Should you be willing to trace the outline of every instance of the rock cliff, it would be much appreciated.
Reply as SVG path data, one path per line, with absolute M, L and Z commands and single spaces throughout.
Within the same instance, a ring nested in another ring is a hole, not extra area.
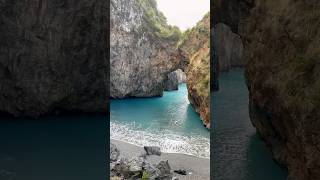
M 186 75 L 181 69 L 177 69 L 177 70 L 168 74 L 166 79 L 164 83 L 165 85 L 165 90 L 167 91 L 178 90 L 178 88 L 179 84 L 184 83 L 186 83 Z
M 318 108 L 320 104 L 320 13 L 320 1 L 289 0 L 271 1 L 255 0 L 243 0 L 241 1 L 216 1 L 215 5 L 219 13 L 215 19 L 217 23 L 221 22 L 230 26 L 232 30 L 240 35 L 244 43 L 246 66 L 246 73 L 247 83 L 250 95 L 250 117 L 253 124 L 261 136 L 271 147 L 275 160 L 288 168 L 289 175 L 288 179 L 299 180 L 320 179 L 320 153 L 319 148 L 320 126 L 320 114 Z
M 229 71 L 233 67 L 241 67 L 245 65 L 245 59 L 243 56 L 243 43 L 239 33 L 243 31 L 242 29 L 245 23 L 245 19 L 248 15 L 251 7 L 253 6 L 254 0 L 213 0 L 211 9 L 213 14 L 211 21 L 211 62 L 211 80 L 212 78 L 211 87 L 211 91 L 215 91 L 219 90 L 219 84 L 218 82 L 219 72 L 224 71 Z M 231 54 L 237 51 L 237 56 Z
M 239 35 L 231 31 L 230 27 L 225 24 L 221 23 L 219 23 L 214 26 L 212 30 L 213 50 L 215 53 L 217 59 L 217 63 L 219 71 L 228 71 L 232 68 L 237 67 L 243 67 L 245 63 L 244 60 L 243 54 L 243 50 L 244 50 L 242 41 Z
M 107 58 L 108 54 L 108 5 L 106 1 L 100 0 L 71 0 L 67 1 L 33 0 L 20 1 L 2 0 L 0 6 L 0 111 L 18 116 L 27 116 L 36 117 L 41 115 L 59 111 L 106 112 L 108 108 L 106 104 L 108 97 L 107 78 L 108 80 Z
M 157 5 L 155 0 L 111 0 L 111 42 L 110 67 L 111 71 L 110 78 L 110 93 L 112 98 L 143 97 L 161 96 L 164 90 L 177 90 L 180 76 L 176 70 L 181 69 L 186 72 L 189 96 L 190 101 L 200 115 L 207 127 L 210 127 L 209 120 L 209 78 L 210 74 L 209 69 L 209 39 L 210 35 L 209 22 L 209 14 L 194 28 L 188 31 L 182 35 L 178 28 L 167 24 L 166 19 L 162 13 L 157 10 Z
M 278 162 L 287 166 L 290 180 L 312 180 L 319 179 L 320 175 L 320 113 L 319 109 L 320 103 L 320 1 L 290 0 L 271 1 L 255 0 L 255 5 L 251 11 L 250 15 L 246 21 L 246 28 L 243 33 L 243 38 L 246 43 L 246 55 L 248 62 L 246 66 L 246 74 L 248 86 L 250 94 L 250 115 L 252 122 L 265 141 L 271 146 L 274 157 Z
M 237 67 L 244 67 L 245 65 L 244 50 L 243 41 L 241 37 L 242 32 L 246 25 L 246 17 L 248 16 L 250 9 L 253 5 L 253 0 L 230 0 L 226 1 L 218 0 L 214 0 L 212 10 L 213 8 L 212 29 L 212 51 L 215 55 L 216 66 L 214 74 L 218 75 L 221 71 L 228 71 L 232 68 Z M 218 89 L 215 86 L 214 89 Z
M 167 25 L 166 19 L 162 13 L 157 10 L 157 5 L 155 0 L 111 0 L 111 41 L 110 68 L 111 72 L 110 77 L 110 94 L 112 98 L 140 97 L 161 96 L 164 89 L 164 82 L 168 74 L 178 68 L 180 64 L 180 59 L 178 51 L 176 49 L 176 44 L 180 36 L 180 30 L 176 27 Z
M 210 128 L 210 106 L 209 108 L 210 100 L 210 42 L 210 13 L 207 13 L 203 19 L 193 28 L 185 32 L 181 40 L 178 45 L 181 52 L 188 60 L 189 64 L 186 69 L 187 83 L 189 101 L 200 115 L 201 118 L 204 124 L 207 128 Z

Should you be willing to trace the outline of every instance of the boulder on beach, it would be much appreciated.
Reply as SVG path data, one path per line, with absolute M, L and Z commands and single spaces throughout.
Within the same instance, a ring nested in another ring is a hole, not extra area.
M 178 169 L 180 170 L 174 170 L 174 173 L 182 175 L 187 175 L 187 174 L 186 170 Z
M 143 179 L 142 177 L 153 180 L 155 179 L 164 180 L 173 180 L 173 173 L 171 172 L 171 168 L 168 161 L 161 161 L 158 163 L 153 164 L 153 163 L 147 161 L 146 157 L 140 156 L 136 157 L 129 160 L 125 157 L 120 156 L 120 151 L 114 144 L 110 144 L 110 179 Z M 161 155 L 160 147 L 150 146 L 145 146 L 144 148 L 148 155 Z
M 161 152 L 160 147 L 154 146 L 144 146 L 144 150 L 146 151 L 147 155 L 156 155 L 161 156 Z
M 158 172 L 160 179 L 170 179 L 170 180 L 172 179 L 171 168 L 168 162 L 169 161 L 161 161 L 156 167 L 158 170 Z

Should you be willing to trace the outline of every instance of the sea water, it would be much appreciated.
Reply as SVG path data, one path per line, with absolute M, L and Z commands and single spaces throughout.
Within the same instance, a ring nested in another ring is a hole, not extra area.
M 199 157 L 208 158 L 210 157 L 210 133 L 204 126 L 199 116 L 189 102 L 186 84 L 179 84 L 179 90 L 175 91 L 164 92 L 163 97 L 143 98 L 132 98 L 121 100 L 111 100 L 110 109 L 110 133 L 111 139 L 119 140 L 139 146 L 159 146 L 163 152 L 172 153 L 178 153 L 187 154 Z
M 236 69 L 229 72 L 220 74 L 219 81 L 220 90 L 218 92 L 214 92 L 211 99 L 212 103 L 211 110 L 213 117 L 212 152 L 213 161 L 212 164 L 214 174 L 213 175 L 213 179 L 218 180 L 230 179 L 231 180 L 285 180 L 287 176 L 287 172 L 278 165 L 272 158 L 271 151 L 257 134 L 255 129 L 250 122 L 248 107 L 248 91 L 245 82 L 244 73 L 243 69 Z
M 106 127 L 108 124 L 108 117 L 104 115 L 98 116 L 91 115 L 85 116 L 59 116 L 43 117 L 36 119 L 16 118 L 0 116 L 0 180 L 56 180 L 61 179 L 74 180 L 102 179 L 105 178 L 106 168 L 106 160 L 110 157 L 106 152 L 107 136 Z

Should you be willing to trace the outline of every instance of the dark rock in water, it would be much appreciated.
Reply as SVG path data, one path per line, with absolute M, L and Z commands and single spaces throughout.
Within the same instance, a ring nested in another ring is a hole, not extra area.
M 159 177 L 166 177 L 171 176 L 171 168 L 168 162 L 169 161 L 162 161 L 155 167 L 159 170 L 158 174 L 159 172 Z
M 177 70 L 172 72 L 167 75 L 167 78 L 164 83 L 165 89 L 167 91 L 178 90 L 178 85 L 181 83 L 185 83 L 186 81 L 186 74 L 180 69 Z
M 110 161 L 113 162 L 117 161 L 120 154 L 120 152 L 118 148 L 113 144 L 111 142 L 110 147 Z
M 212 32 L 213 42 L 213 50 L 217 59 L 219 67 L 217 67 L 221 73 L 221 71 L 228 71 L 233 67 L 241 67 L 245 65 L 243 54 L 244 53 L 244 49 L 242 41 L 239 35 L 231 31 L 230 27 L 225 24 L 221 23 L 219 23 L 213 28 Z
M 147 155 L 156 155 L 161 156 L 161 152 L 160 147 L 154 146 L 144 146 L 144 150 L 146 151 Z
M 180 170 L 182 169 L 178 170 L 174 170 L 175 173 L 182 175 L 187 175 L 187 174 L 186 170 Z
M 184 83 L 186 83 L 186 74 L 183 70 L 182 72 L 182 69 L 177 69 L 177 70 L 173 72 L 176 74 L 178 81 L 179 84 Z
M 168 74 L 166 80 L 164 82 L 166 92 L 167 91 L 179 90 L 178 89 L 178 85 L 179 85 L 177 76 L 175 72 L 172 72 Z
M 50 114 L 58 110 L 62 112 L 66 111 L 71 112 L 107 112 L 108 109 L 106 101 L 108 98 L 107 78 L 109 74 L 107 66 L 108 62 L 107 58 L 109 54 L 107 37 L 108 29 L 108 2 L 103 0 L 54 1 L 47 0 L 37 1 L 15 1 L 5 0 L 0 3 L 0 83 L 0 111 L 17 116 L 27 116 L 36 117 L 46 114 Z

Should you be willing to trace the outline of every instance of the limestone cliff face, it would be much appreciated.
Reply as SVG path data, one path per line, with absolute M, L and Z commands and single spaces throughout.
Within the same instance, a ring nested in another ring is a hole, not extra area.
M 201 118 L 204 124 L 207 128 L 210 128 L 210 106 L 209 108 L 210 100 L 210 43 L 210 13 L 208 13 L 195 27 L 185 32 L 184 37 L 179 44 L 179 47 L 184 55 L 189 60 L 189 64 L 186 69 L 187 83 L 189 101 L 200 115 Z
M 289 171 L 289 179 L 298 180 L 308 180 L 319 179 L 320 175 L 320 110 L 319 112 L 320 101 L 320 1 L 289 0 L 271 1 L 256 0 L 250 15 L 247 20 L 246 29 L 242 35 L 246 42 L 246 55 L 248 62 L 246 68 L 246 74 L 250 96 L 250 114 L 252 122 L 255 126 L 261 135 L 272 148 L 275 159 L 279 162 L 286 165 Z
M 243 54 L 243 50 L 244 50 L 242 41 L 239 35 L 231 31 L 230 27 L 225 24 L 221 23 L 217 23 L 212 29 L 213 49 L 216 55 L 218 68 L 219 71 L 228 71 L 232 68 L 237 67 L 243 67 L 245 63 L 244 60 Z
M 164 83 L 165 87 L 166 92 L 167 91 L 178 90 L 178 88 L 179 84 L 184 83 L 186 83 L 186 75 L 181 69 L 177 69 L 177 70 L 168 74 L 166 79 Z
M 107 66 L 108 44 L 107 40 L 108 16 L 108 5 L 106 1 L 100 0 L 64 0 L 60 1 L 40 0 L 33 0 L 17 1 L 5 0 L 0 2 L 0 101 L 0 111 L 18 116 L 30 116 L 34 117 L 45 114 L 51 113 L 58 110 L 69 111 L 96 112 L 107 112 L 106 100 L 108 96 L 107 79 L 108 71 Z
M 161 96 L 164 89 L 164 81 L 169 73 L 177 69 L 180 62 L 179 54 L 176 50 L 176 44 L 180 36 L 180 32 L 178 28 L 167 25 L 166 20 L 162 13 L 157 10 L 156 0 L 111 0 L 111 36 L 110 44 L 111 48 L 110 61 L 110 94 L 112 98 L 140 97 Z
M 320 125 L 320 53 L 320 1 L 290 0 L 271 1 L 257 0 L 224 1 L 216 0 L 214 3 L 217 14 L 214 19 L 214 24 L 223 23 L 229 26 L 233 32 L 239 34 L 244 44 L 244 55 L 247 62 L 246 67 L 246 73 L 247 83 L 250 94 L 250 117 L 253 124 L 261 136 L 271 147 L 275 160 L 288 167 L 289 179 L 298 180 L 320 179 L 320 153 L 319 149 Z
M 248 16 L 250 8 L 253 6 L 253 0 L 231 0 L 227 1 L 217 0 L 213 0 L 214 7 L 213 5 L 212 34 L 212 50 L 215 55 L 216 67 L 217 74 L 223 71 L 228 71 L 232 68 L 237 67 L 242 67 L 245 65 L 244 50 L 243 41 L 240 35 L 241 35 L 246 24 L 245 18 Z

